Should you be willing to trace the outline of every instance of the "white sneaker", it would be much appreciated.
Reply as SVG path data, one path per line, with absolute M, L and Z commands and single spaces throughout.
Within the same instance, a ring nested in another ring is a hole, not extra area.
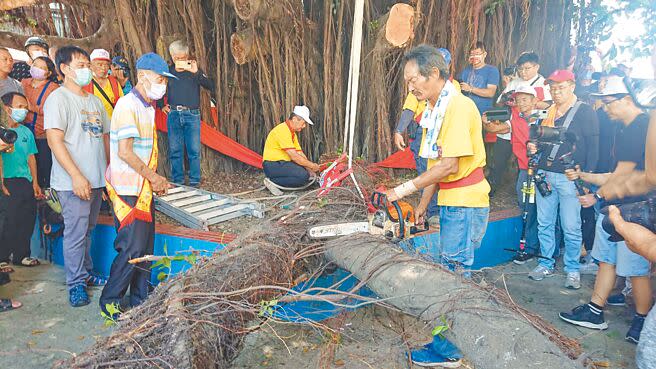
M 283 194 L 282 190 L 277 187 L 272 181 L 265 177 L 264 180 L 264 184 L 267 189 L 275 196 L 279 196 L 283 195 Z
M 553 271 L 543 266 L 539 265 L 536 268 L 528 274 L 528 277 L 533 280 L 538 281 L 542 280 L 546 277 L 554 276 L 553 275 Z
M 581 288 L 580 277 L 580 273 L 578 272 L 570 272 L 567 274 L 567 278 L 565 283 L 565 287 L 569 289 L 579 289 Z

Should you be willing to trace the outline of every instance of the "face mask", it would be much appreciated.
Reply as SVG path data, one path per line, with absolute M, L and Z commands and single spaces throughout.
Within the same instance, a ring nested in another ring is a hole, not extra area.
M 83 87 L 87 85 L 91 82 L 92 77 L 92 73 L 90 69 L 88 68 L 81 68 L 77 69 L 73 69 L 75 72 L 76 77 L 74 78 L 75 83 L 81 87 Z
M 39 80 L 42 80 L 46 78 L 47 71 L 44 70 L 35 66 L 31 66 L 30 70 L 30 74 L 32 78 Z
M 39 57 L 48 57 L 48 55 L 42 51 L 38 50 L 33 52 L 32 53 L 32 60 L 34 60 Z
M 165 95 L 167 86 L 168 85 L 164 84 L 155 83 L 148 79 L 150 83 L 150 87 L 146 89 L 147 95 L 150 99 L 157 100 L 161 99 L 164 95 Z
M 18 123 L 22 123 L 25 119 L 27 115 L 28 111 L 27 109 L 16 109 L 12 108 L 11 111 L 11 117 L 14 121 Z

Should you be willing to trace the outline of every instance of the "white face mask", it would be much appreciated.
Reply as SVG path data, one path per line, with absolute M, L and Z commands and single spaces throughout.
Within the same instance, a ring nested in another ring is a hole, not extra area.
M 147 95 L 150 99 L 157 100 L 161 99 L 164 96 L 166 92 L 167 85 L 153 82 L 150 78 L 147 77 L 150 83 L 150 88 L 149 86 L 146 90 Z

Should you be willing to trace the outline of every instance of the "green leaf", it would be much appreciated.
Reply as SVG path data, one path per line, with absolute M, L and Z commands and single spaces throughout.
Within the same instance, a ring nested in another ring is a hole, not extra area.
M 160 272 L 157 276 L 158 281 L 160 281 L 160 282 L 166 279 L 168 275 L 166 272 Z
M 196 254 L 192 254 L 187 257 L 187 262 L 192 265 L 195 265 L 197 262 L 197 256 Z
M 170 259 L 173 261 L 186 261 L 187 257 L 186 255 L 177 255 L 173 257 Z
M 168 252 L 167 243 L 164 243 L 163 247 L 163 251 L 164 255 L 168 255 Z

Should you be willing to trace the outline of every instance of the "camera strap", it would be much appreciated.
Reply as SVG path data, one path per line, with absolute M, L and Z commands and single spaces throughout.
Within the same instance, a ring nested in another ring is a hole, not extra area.
M 582 103 L 581 101 L 577 101 L 574 105 L 569 111 L 565 119 L 563 126 L 559 127 L 565 132 L 567 131 L 575 115 Z M 551 151 L 547 158 L 547 165 L 551 165 L 555 159 L 560 148 L 561 144 L 560 143 L 553 146 Z

